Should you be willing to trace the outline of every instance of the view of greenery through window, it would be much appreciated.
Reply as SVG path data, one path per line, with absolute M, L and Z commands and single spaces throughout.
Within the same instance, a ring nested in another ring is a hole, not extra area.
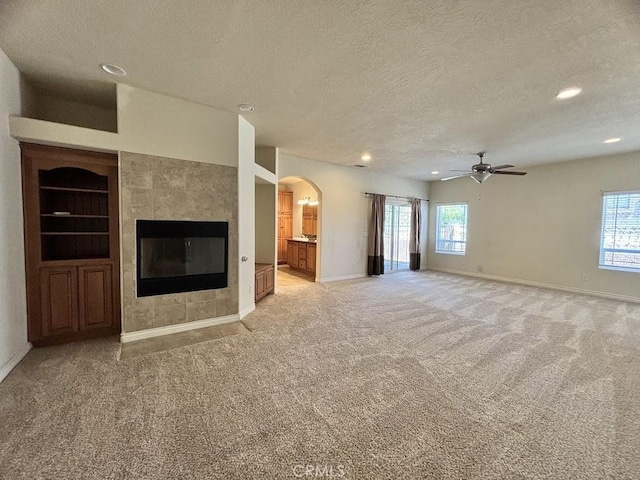
M 436 253 L 465 254 L 466 250 L 467 209 L 467 204 L 452 204 L 450 205 L 438 205 L 436 209 Z
M 600 248 L 600 266 L 607 268 L 619 268 L 640 270 L 640 192 L 627 193 L 619 193 L 605 194 L 603 198 L 603 212 Z
M 409 268 L 409 248 L 411 213 L 411 207 L 407 204 L 394 204 L 386 203 L 385 208 L 384 241 L 384 265 L 385 271 L 402 270 Z

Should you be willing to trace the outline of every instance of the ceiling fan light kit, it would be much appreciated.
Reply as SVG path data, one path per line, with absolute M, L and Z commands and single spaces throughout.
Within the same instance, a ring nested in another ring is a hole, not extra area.
M 483 183 L 486 180 L 493 174 L 511 175 L 515 175 L 519 176 L 526 175 L 526 172 L 506 171 L 502 169 L 511 168 L 515 166 L 506 164 L 493 167 L 489 164 L 483 162 L 483 158 L 486 152 L 480 152 L 476 155 L 480 158 L 480 163 L 476 164 L 471 167 L 471 172 L 460 175 L 457 175 L 441 179 L 441 182 L 463 177 L 469 177 L 479 184 Z
M 483 183 L 484 181 L 490 177 L 491 173 L 487 172 L 478 172 L 480 173 L 475 173 L 469 176 L 479 184 Z

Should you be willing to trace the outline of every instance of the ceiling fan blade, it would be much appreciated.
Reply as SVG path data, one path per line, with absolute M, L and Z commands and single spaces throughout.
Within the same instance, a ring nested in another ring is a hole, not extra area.
M 441 181 L 445 181 L 457 178 L 465 177 L 469 176 L 473 174 L 473 171 L 472 173 L 462 174 L 464 175 L 459 175 L 448 177 L 441 179 Z
M 520 176 L 528 174 L 526 173 L 528 172 L 524 172 L 506 171 L 494 171 L 493 174 L 512 175 L 520 175 Z
M 468 172 L 468 170 L 464 169 L 466 170 L 453 169 L 448 171 L 455 172 Z
M 504 164 L 506 165 L 501 165 L 494 167 L 492 167 L 492 171 L 508 168 L 513 168 L 514 166 L 515 165 Z

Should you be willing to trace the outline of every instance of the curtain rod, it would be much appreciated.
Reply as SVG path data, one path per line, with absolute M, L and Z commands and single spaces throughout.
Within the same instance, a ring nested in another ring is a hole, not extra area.
M 392 195 L 384 195 L 387 197 L 403 199 L 410 200 L 416 198 L 423 201 L 429 201 L 428 199 L 424 199 L 415 197 L 411 197 Z M 364 195 L 367 196 L 375 195 L 379 195 L 379 194 L 368 192 L 364 192 Z

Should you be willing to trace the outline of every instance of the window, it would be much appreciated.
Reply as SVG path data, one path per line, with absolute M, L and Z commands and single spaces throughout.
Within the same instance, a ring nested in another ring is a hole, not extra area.
M 436 208 L 436 253 L 440 253 L 464 255 L 466 251 L 467 210 L 467 204 L 461 203 L 460 204 L 438 205 Z
M 599 266 L 603 268 L 640 272 L 640 191 L 635 192 L 621 192 L 605 193 L 603 197 L 603 208 Z
M 387 201 L 385 204 L 384 247 L 384 251 L 385 271 L 405 270 L 409 269 L 410 263 L 409 248 L 409 244 L 411 224 L 411 207 L 408 203 L 397 204 Z

